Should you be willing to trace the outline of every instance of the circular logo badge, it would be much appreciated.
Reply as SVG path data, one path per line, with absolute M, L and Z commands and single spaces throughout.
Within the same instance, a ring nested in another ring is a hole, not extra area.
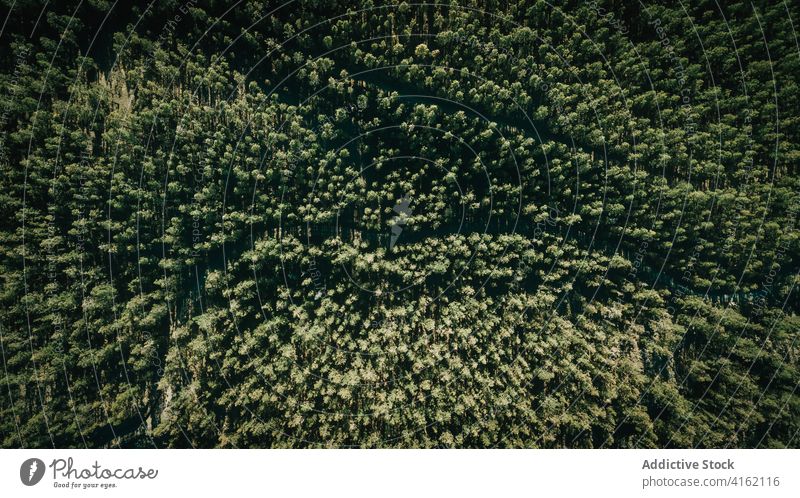
M 30 458 L 23 462 L 20 468 L 20 478 L 23 484 L 27 486 L 33 486 L 40 482 L 40 481 L 44 475 L 45 469 L 45 465 L 43 461 L 37 458 Z

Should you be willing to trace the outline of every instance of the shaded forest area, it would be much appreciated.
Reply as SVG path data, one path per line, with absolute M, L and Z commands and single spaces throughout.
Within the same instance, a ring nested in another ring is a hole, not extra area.
M 800 268 L 800 47 L 795 30 L 800 10 L 795 2 L 635 1 L 450 1 L 440 2 L 192 0 L 143 2 L 2 0 L 0 39 L 0 169 L 0 353 L 0 447 L 797 447 L 800 434 L 798 279 Z

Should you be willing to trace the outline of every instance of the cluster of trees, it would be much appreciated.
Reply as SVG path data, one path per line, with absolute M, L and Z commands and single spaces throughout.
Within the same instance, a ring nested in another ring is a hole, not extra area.
M 690 7 L 658 2 L 453 1 L 448 3 L 297 1 L 279 7 L 260 2 L 174 1 L 119 5 L 110 1 L 5 2 L 10 10 L 0 38 L 3 125 L 0 245 L 0 342 L 3 362 L 0 443 L 6 447 L 342 447 L 774 447 L 797 446 L 800 423 L 797 294 L 800 266 L 800 108 L 797 100 L 800 54 L 792 25 L 800 10 L 786 2 L 694 2 Z

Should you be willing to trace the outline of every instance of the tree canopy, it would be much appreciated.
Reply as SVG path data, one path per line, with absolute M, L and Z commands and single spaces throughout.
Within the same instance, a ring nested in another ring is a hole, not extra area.
M 16 447 L 797 447 L 800 429 L 798 279 L 800 268 L 800 48 L 793 25 L 800 11 L 791 1 L 672 2 L 463 0 L 440 2 L 310 0 L 285 2 L 190 0 L 147 2 L 3 1 L 7 13 L 0 35 L 2 132 L 0 173 L 0 348 L 2 363 L 0 446 Z

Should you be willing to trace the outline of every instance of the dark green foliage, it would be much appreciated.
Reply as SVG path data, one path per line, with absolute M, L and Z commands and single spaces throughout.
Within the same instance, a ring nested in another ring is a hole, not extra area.
M 481 2 L 467 0 L 449 3 L 304 1 L 273 8 L 265 2 L 172 1 L 112 8 L 110 2 L 13 2 L 1 42 L 2 129 L 0 191 L 0 340 L 3 368 L 0 443 L 3 447 L 796 447 L 800 428 L 797 285 L 800 268 L 800 101 L 800 50 L 792 26 L 800 10 L 791 3 L 695 2 L 686 11 L 670 2 Z

